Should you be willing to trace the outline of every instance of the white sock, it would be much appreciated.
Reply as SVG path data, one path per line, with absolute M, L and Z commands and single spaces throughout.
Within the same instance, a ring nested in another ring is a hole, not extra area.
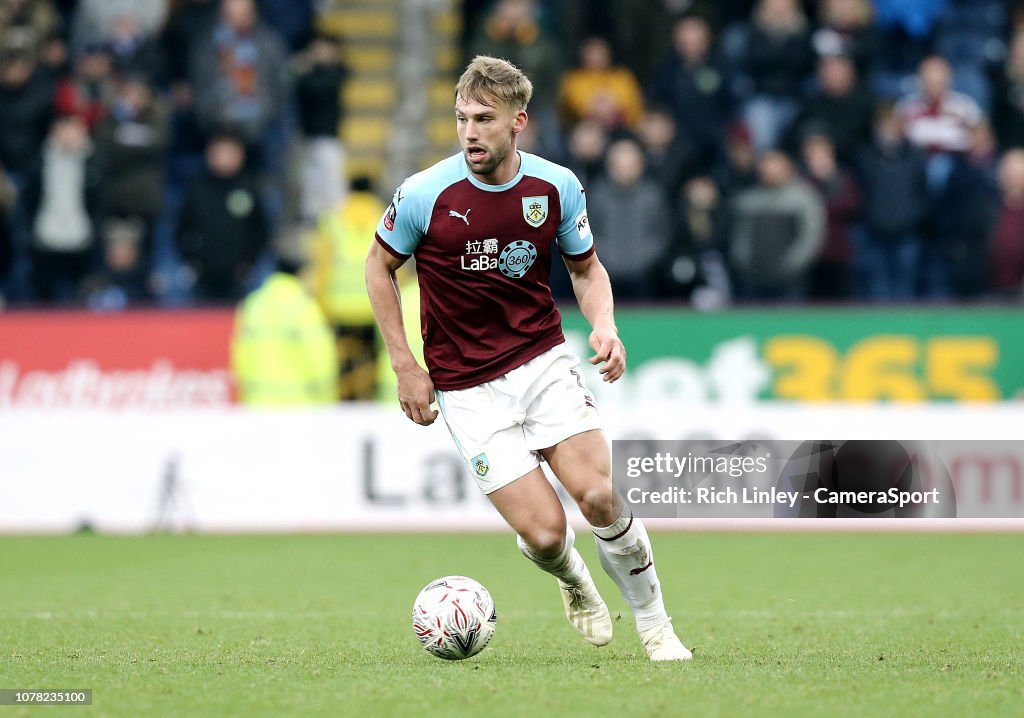
M 517 543 L 521 552 L 541 569 L 553 575 L 562 582 L 568 584 L 577 584 L 589 577 L 589 572 L 580 554 L 574 547 L 575 534 L 571 527 L 567 526 L 566 531 L 565 543 L 562 551 L 558 556 L 549 559 L 541 558 L 534 554 L 530 548 L 521 537 L 517 535 Z
M 653 554 L 649 537 L 641 520 L 633 516 L 629 508 L 624 508 L 623 514 L 609 527 L 592 527 L 601 564 L 617 585 L 634 614 L 638 631 L 643 631 L 665 621 L 668 617 L 664 606 L 660 584 L 655 568 Z

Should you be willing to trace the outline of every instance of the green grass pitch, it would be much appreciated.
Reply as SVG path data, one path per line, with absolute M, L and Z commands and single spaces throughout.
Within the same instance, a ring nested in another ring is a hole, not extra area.
M 649 664 L 642 651 L 624 603 L 597 563 L 593 545 L 579 541 L 614 615 L 621 612 L 613 644 L 600 650 L 583 643 L 565 621 L 554 581 L 521 558 L 510 535 L 0 537 L 0 688 L 93 688 L 92 707 L 0 707 L 0 718 L 27 716 L 453 716 L 858 716 L 1021 716 L 1024 696 L 1024 536 L 1009 535 L 654 534 L 657 563 L 670 611 L 695 658 L 690 664 Z M 410 629 L 410 606 L 419 589 L 433 578 L 454 572 L 472 576 L 491 589 L 500 615 L 494 641 L 479 657 L 455 664 L 433 659 L 420 648 Z

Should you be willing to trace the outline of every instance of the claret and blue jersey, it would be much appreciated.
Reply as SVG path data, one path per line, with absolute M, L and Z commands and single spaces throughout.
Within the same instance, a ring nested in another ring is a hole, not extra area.
M 583 188 L 571 170 L 521 151 L 521 171 L 503 186 L 485 184 L 472 175 L 461 152 L 404 181 L 376 230 L 376 240 L 391 254 L 402 259 L 415 255 L 421 295 L 421 319 L 426 361 L 435 386 L 442 390 L 460 390 L 495 379 L 564 341 L 559 314 L 550 291 L 549 279 L 555 246 L 568 259 L 583 260 L 594 252 L 593 238 L 588 221 Z

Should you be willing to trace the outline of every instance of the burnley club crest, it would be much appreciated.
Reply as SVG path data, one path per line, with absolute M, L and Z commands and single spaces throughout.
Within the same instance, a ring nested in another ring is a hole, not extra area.
M 486 477 L 489 471 L 489 462 L 485 453 L 481 453 L 472 458 L 470 462 L 477 476 L 482 477 L 480 478 Z
M 522 198 L 523 215 L 528 224 L 534 227 L 540 227 L 544 222 L 548 215 L 548 196 L 532 196 Z

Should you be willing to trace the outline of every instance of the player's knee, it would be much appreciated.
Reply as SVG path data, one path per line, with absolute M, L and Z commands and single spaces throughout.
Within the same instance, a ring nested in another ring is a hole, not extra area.
M 610 486 L 597 488 L 587 489 L 578 499 L 579 508 L 588 522 L 593 526 L 607 526 L 612 524 L 617 518 L 614 505 L 614 491 Z
M 539 526 L 521 535 L 531 553 L 541 559 L 550 559 L 559 556 L 563 550 L 566 533 L 564 521 L 560 528 L 556 526 Z

